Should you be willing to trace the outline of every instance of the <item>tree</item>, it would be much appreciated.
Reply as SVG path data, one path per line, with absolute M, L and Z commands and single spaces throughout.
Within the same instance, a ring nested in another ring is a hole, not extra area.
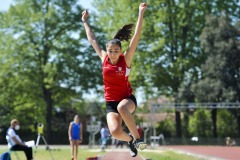
M 176 133 L 176 128 L 174 123 L 175 123 L 171 118 L 167 118 L 169 119 L 165 119 L 164 121 L 158 123 L 158 125 L 156 129 L 157 131 L 157 135 L 162 134 L 163 134 L 165 138 L 170 138 L 175 136 L 174 133 Z
M 189 131 L 192 136 L 205 137 L 210 137 L 212 136 L 211 127 L 212 127 L 211 122 L 211 113 L 207 110 L 202 108 L 197 110 L 196 110 L 193 115 L 193 116 L 190 117 L 189 124 Z
M 150 0 L 145 16 L 145 17 L 142 35 L 136 54 L 133 61 L 131 77 L 131 82 L 134 87 L 144 88 L 146 94 L 146 98 L 153 97 L 154 95 L 159 96 L 159 94 L 164 94 L 170 96 L 174 96 L 176 99 L 176 103 L 178 100 L 177 95 L 179 86 L 184 79 L 186 72 L 196 72 L 196 64 L 199 58 L 197 57 L 199 53 L 198 40 L 194 37 L 199 34 L 202 27 L 203 27 L 202 23 L 204 19 L 197 10 L 199 6 L 197 1 L 192 2 L 188 1 L 165 1 L 167 0 L 155 1 Z M 106 33 L 112 33 L 114 28 L 119 28 L 120 24 L 131 22 L 135 22 L 136 15 L 138 12 L 138 6 L 141 1 L 132 1 L 121 0 L 119 1 L 109 1 L 105 2 L 93 1 L 100 14 L 99 21 L 99 25 L 106 29 Z M 177 136 L 181 138 L 181 125 L 180 112 L 176 111 L 176 118 Z M 109 9 L 104 9 L 106 5 Z M 119 17 L 124 17 L 124 19 L 119 19 Z M 122 12 L 122 8 L 124 8 L 124 12 Z M 192 14 L 195 10 L 196 14 Z
M 201 35 L 201 45 L 205 53 L 208 54 L 207 58 L 204 64 L 202 65 L 201 70 L 202 71 L 201 78 L 198 82 L 192 85 L 192 88 L 195 93 L 197 101 L 203 102 L 201 101 L 220 102 L 239 102 L 240 98 L 240 89 L 239 85 L 240 79 L 240 71 L 239 67 L 240 65 L 240 44 L 238 38 L 240 34 L 239 29 L 232 24 L 231 19 L 227 16 L 223 14 L 219 17 L 213 16 L 208 16 L 206 22 L 206 26 L 203 31 Z M 217 137 L 216 113 L 216 109 L 212 109 L 213 123 L 213 132 L 215 137 Z M 238 126 L 240 127 L 239 118 L 240 115 L 238 110 L 233 109 L 232 112 L 238 120 Z M 240 128 L 239 129 L 238 129 L 240 134 Z
M 176 103 L 180 102 L 181 100 L 178 95 L 181 84 L 189 82 L 189 79 L 193 79 L 197 77 L 199 63 L 202 58 L 202 55 L 200 55 L 199 40 L 197 36 L 200 32 L 203 27 L 204 18 L 202 16 L 202 8 L 198 5 L 201 1 L 184 1 L 186 0 L 178 1 L 170 0 L 172 1 L 161 0 L 157 6 L 160 8 L 159 14 L 157 19 L 158 21 L 155 25 L 159 27 L 160 31 L 160 38 L 155 36 L 155 43 L 159 45 L 153 49 L 153 53 L 158 53 L 158 56 L 155 60 L 155 67 L 161 66 L 161 70 L 163 70 L 163 75 L 157 74 L 158 69 L 154 71 L 154 86 L 157 86 L 159 90 L 163 90 L 162 94 L 163 93 L 170 95 L 174 97 Z M 180 111 L 176 109 L 175 112 L 176 129 L 176 133 L 177 137 L 182 137 L 182 127 L 181 120 Z M 163 79 L 161 76 L 168 77 Z
M 1 105 L 16 109 L 20 108 L 31 108 L 38 107 L 40 115 L 45 115 L 45 120 L 47 131 L 47 136 L 49 140 L 51 136 L 53 111 L 54 107 L 60 107 L 64 104 L 68 103 L 70 104 L 73 97 L 81 99 L 84 92 L 88 92 L 90 88 L 99 91 L 98 86 L 102 84 L 101 78 L 100 62 L 95 59 L 99 58 L 94 54 L 90 53 L 94 51 L 85 43 L 85 34 L 81 22 L 81 7 L 77 4 L 77 0 L 68 1 L 62 0 L 17 0 L 15 5 L 10 7 L 9 11 L 1 14 L 1 42 L 6 45 L 1 46 L 1 54 L 2 58 L 1 65 L 4 69 L 0 72 L 1 78 L 1 92 L 5 92 L 3 89 L 7 88 L 7 93 L 0 96 L 2 100 Z
M 206 99 L 206 95 L 218 98 L 212 95 L 211 89 L 218 90 L 222 87 L 218 80 L 213 80 L 205 81 L 201 87 L 205 87 L 206 91 L 207 92 L 203 92 L 199 100 L 200 94 L 195 100 L 195 92 L 199 92 L 201 90 L 196 89 L 191 89 L 194 84 L 198 82 L 199 78 L 201 79 L 201 66 L 202 62 L 208 58 L 208 53 L 204 52 L 200 49 L 205 47 L 200 47 L 200 41 L 199 37 L 205 22 L 204 17 L 210 14 L 218 16 L 224 13 L 233 20 L 239 19 L 239 13 L 240 11 L 238 6 L 238 2 L 234 0 L 232 1 L 222 1 L 214 0 L 212 1 L 189 1 L 187 2 L 198 4 L 202 3 L 192 12 L 193 18 L 195 23 L 192 23 L 194 27 L 197 27 L 195 31 L 197 32 L 189 32 L 191 33 L 195 33 L 194 39 L 197 44 L 192 46 L 195 48 L 196 46 L 195 55 L 196 55 L 195 59 L 189 61 L 190 68 L 184 71 L 184 81 L 182 81 L 178 91 L 178 95 L 181 101 L 185 101 L 190 102 L 195 101 L 201 101 L 205 102 L 210 100 L 216 102 L 212 99 Z M 217 110 L 213 108 L 212 112 L 213 130 L 215 136 L 217 136 L 216 122 L 216 118 Z M 214 57 L 213 55 L 212 59 L 221 59 L 221 57 Z M 215 83 L 217 85 L 213 88 L 208 86 L 210 85 L 213 86 Z M 216 27 L 211 30 L 218 30 Z M 198 83 L 203 83 L 202 81 Z M 213 71 L 214 73 L 214 68 Z
M 237 120 L 233 114 L 226 109 L 220 109 L 218 112 L 217 117 L 218 115 L 217 120 L 218 136 L 222 138 L 229 137 L 239 137 L 238 130 Z
M 237 17 L 239 11 L 238 9 L 236 0 L 229 2 L 221 2 L 217 0 L 210 1 L 192 0 L 182 0 L 178 1 L 172 0 L 162 0 L 158 1 L 150 0 L 148 3 L 148 8 L 145 15 L 142 36 L 135 56 L 133 60 L 131 75 L 131 84 L 136 88 L 144 88 L 146 99 L 159 96 L 161 94 L 167 95 L 175 98 L 175 102 L 181 102 L 184 98 L 179 97 L 179 89 L 183 86 L 186 88 L 199 79 L 200 66 L 206 55 L 201 50 L 199 37 L 204 26 L 205 16 L 211 13 L 218 14 L 224 10 L 232 16 Z M 112 37 L 117 28 L 120 28 L 124 23 L 135 22 L 136 15 L 138 10 L 138 6 L 141 1 L 126 0 L 112 1 L 96 1 L 93 2 L 99 13 L 98 22 L 99 26 L 102 26 L 108 37 Z M 176 130 L 178 138 L 182 136 L 181 129 L 181 123 L 180 112 L 176 111 Z M 192 101 L 195 96 L 191 96 Z M 122 11 L 124 7 L 124 12 Z

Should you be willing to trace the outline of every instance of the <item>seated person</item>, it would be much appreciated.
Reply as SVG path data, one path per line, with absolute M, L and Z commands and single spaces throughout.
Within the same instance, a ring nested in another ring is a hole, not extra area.
M 27 160 L 33 160 L 32 147 L 28 147 L 20 138 L 16 133 L 15 131 L 20 129 L 19 121 L 17 119 L 13 119 L 11 122 L 11 125 L 7 131 L 6 138 L 8 142 L 8 145 L 11 151 L 24 151 L 24 152 L 26 156 Z

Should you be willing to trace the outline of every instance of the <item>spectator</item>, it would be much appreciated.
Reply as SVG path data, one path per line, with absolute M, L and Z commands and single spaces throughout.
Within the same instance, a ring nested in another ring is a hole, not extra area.
M 116 147 L 117 149 L 120 145 L 122 149 L 123 147 L 123 141 L 119 140 L 117 140 L 116 143 Z
M 107 148 L 108 141 L 110 136 L 110 134 L 109 130 L 106 125 L 103 125 L 100 131 L 101 137 L 101 148 L 103 151 L 106 147 Z
M 235 140 L 229 137 L 227 137 L 225 138 L 226 142 L 226 145 L 229 146 L 234 146 L 236 144 Z
M 137 130 L 141 139 L 143 138 L 142 135 L 143 137 L 143 132 L 142 128 L 138 125 L 137 126 Z
M 24 151 L 24 152 L 26 156 L 27 160 L 33 160 L 32 147 L 28 147 L 21 139 L 16 133 L 16 131 L 20 129 L 19 121 L 17 119 L 13 119 L 10 124 L 11 125 L 7 131 L 6 138 L 8 142 L 8 145 L 11 151 Z

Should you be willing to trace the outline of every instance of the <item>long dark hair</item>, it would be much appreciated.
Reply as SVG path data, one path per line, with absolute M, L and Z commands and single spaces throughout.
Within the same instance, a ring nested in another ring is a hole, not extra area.
M 124 25 L 121 29 L 119 29 L 113 38 L 114 39 L 111 39 L 108 43 L 107 41 L 106 47 L 110 44 L 115 44 L 119 46 L 121 49 L 121 41 L 129 41 L 131 37 L 132 32 L 134 24 L 130 23 L 132 24 L 128 24 Z

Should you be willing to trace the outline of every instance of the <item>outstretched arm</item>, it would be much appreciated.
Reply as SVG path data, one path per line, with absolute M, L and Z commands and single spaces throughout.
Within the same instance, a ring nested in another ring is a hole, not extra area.
M 136 50 L 138 43 L 141 33 L 143 20 L 144 13 L 147 7 L 147 4 L 145 3 L 141 3 L 139 6 L 139 10 L 138 19 L 136 25 L 135 32 L 130 42 L 130 44 L 128 48 L 125 53 L 125 60 L 128 67 L 132 66 L 131 65 L 132 59 Z
M 106 53 L 99 45 L 95 36 L 90 27 L 90 26 L 87 21 L 88 15 L 88 14 L 87 10 L 86 10 L 82 12 L 82 20 L 84 25 L 84 29 L 85 28 L 88 40 L 98 55 L 101 59 L 103 61 L 106 55 Z

